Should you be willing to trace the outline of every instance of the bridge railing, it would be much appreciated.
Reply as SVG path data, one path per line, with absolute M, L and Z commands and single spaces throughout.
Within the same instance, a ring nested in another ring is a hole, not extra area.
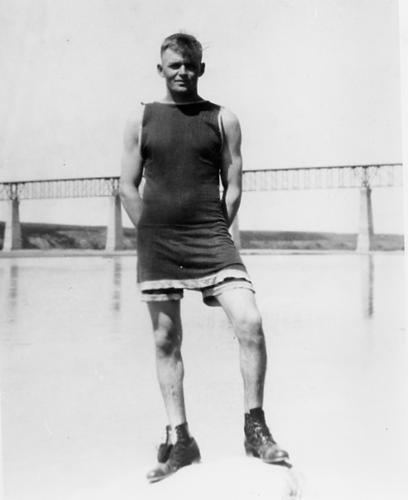
M 9 182 L 0 182 L 0 200 L 17 199 L 21 200 L 44 199 L 73 198 L 107 197 L 113 196 L 119 192 L 119 177 L 96 177 L 94 178 L 82 178 L 60 179 L 36 180 Z
M 243 190 L 248 191 L 287 190 L 346 188 L 358 188 L 365 184 L 374 187 L 388 187 L 402 185 L 402 164 L 398 163 L 387 164 L 344 166 L 310 167 L 254 170 L 252 171 L 248 170 L 244 172 L 243 181 Z
M 360 225 L 357 250 L 368 251 L 372 244 L 373 229 L 371 195 L 372 188 L 403 186 L 403 171 L 401 163 L 383 163 L 381 164 L 286 168 L 254 170 L 246 170 L 243 174 L 243 191 L 295 190 L 318 189 L 360 188 Z M 106 249 L 113 250 L 122 248 L 122 230 L 121 207 L 119 196 L 119 176 L 105 177 L 53 179 L 0 182 L 0 201 L 6 201 L 9 205 L 4 237 L 3 250 L 10 250 L 21 248 L 21 232 L 19 216 L 19 203 L 23 200 L 67 198 L 109 197 L 111 206 L 108 227 Z M 239 233 L 236 223 L 232 233 L 239 239 Z
M 278 190 L 358 188 L 364 185 L 368 185 L 372 188 L 379 187 L 401 186 L 403 181 L 402 164 L 398 163 L 384 164 L 347 166 L 309 167 L 247 170 L 243 172 L 243 191 L 261 191 Z M 115 196 L 119 190 L 119 177 L 113 176 L 111 177 L 76 178 L 16 181 L 12 182 L 0 182 L 0 200 L 4 201 L 14 199 L 24 200 L 39 199 L 74 198 L 103 197 Z

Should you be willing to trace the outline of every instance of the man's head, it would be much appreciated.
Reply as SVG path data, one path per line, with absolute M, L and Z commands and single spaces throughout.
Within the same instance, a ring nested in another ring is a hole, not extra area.
M 165 38 L 161 45 L 160 52 L 162 58 L 164 53 L 168 48 L 176 52 L 190 57 L 201 63 L 202 57 L 202 46 L 200 42 L 193 36 L 188 34 L 182 33 L 177 33 L 169 36 Z
M 191 35 L 181 33 L 177 33 L 167 37 L 163 42 L 160 49 L 161 59 L 161 63 L 157 65 L 158 72 L 166 81 L 166 85 L 169 92 L 173 95 L 189 97 L 193 97 L 197 95 L 197 87 L 198 79 L 204 72 L 205 66 L 202 62 L 202 47 L 199 41 Z

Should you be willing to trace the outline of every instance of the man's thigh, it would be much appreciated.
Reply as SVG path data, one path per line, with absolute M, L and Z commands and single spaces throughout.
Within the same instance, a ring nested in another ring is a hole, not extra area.
M 170 332 L 181 332 L 180 300 L 167 300 L 165 301 L 157 301 L 147 302 L 148 307 L 154 331 L 160 330 Z
M 234 325 L 242 321 L 246 321 L 249 319 L 260 321 L 260 313 L 255 299 L 255 295 L 252 290 L 244 288 L 233 288 L 225 291 L 216 297 L 218 301 L 230 320 Z

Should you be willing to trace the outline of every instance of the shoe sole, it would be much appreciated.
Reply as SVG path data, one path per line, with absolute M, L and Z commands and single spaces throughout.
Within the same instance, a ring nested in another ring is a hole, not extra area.
M 201 458 L 199 458 L 195 460 L 188 464 L 184 465 L 178 469 L 175 470 L 168 473 L 168 474 L 158 477 L 149 479 L 148 477 L 147 479 L 150 484 L 152 484 L 158 482 L 165 479 L 174 474 L 178 472 L 178 470 L 183 469 L 181 468 L 187 467 L 194 464 L 198 464 L 201 463 Z
M 286 456 L 285 456 L 274 459 L 269 460 L 263 459 L 255 449 L 247 445 L 247 443 L 244 443 L 245 451 L 247 456 L 249 456 L 261 459 L 264 463 L 273 464 L 288 464 L 289 460 L 289 456 L 287 453 Z

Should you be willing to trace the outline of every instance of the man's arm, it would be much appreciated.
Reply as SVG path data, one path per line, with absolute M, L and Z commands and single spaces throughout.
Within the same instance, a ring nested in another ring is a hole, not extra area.
M 241 144 L 241 131 L 238 119 L 233 113 L 223 108 L 221 112 L 221 117 L 224 133 L 224 140 L 222 161 L 221 174 L 221 179 L 224 190 L 222 201 L 224 212 L 229 226 L 231 225 L 238 211 L 241 199 L 242 191 L 242 167 Z
M 142 117 L 136 116 L 129 120 L 126 126 L 124 136 L 124 146 L 122 156 L 122 162 L 120 182 L 120 195 L 122 203 L 133 224 L 137 226 L 141 215 L 142 207 L 142 200 L 139 191 L 139 186 L 142 179 L 142 160 L 140 152 L 139 136 Z

